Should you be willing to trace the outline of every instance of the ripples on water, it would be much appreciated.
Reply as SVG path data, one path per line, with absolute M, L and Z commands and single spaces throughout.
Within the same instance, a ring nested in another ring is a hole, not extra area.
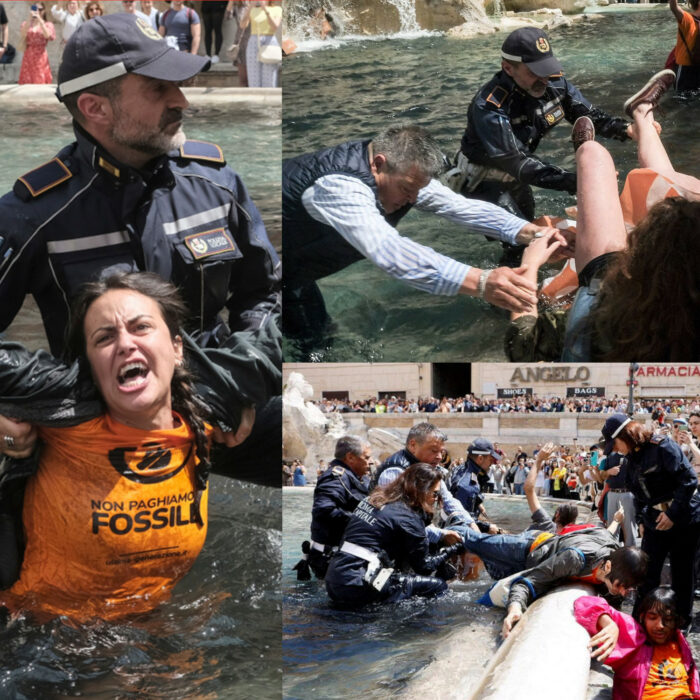
M 498 68 L 503 33 L 463 40 L 434 35 L 411 39 L 381 40 L 353 39 L 323 50 L 294 55 L 285 60 L 283 155 L 289 157 L 352 139 L 370 137 L 384 126 L 408 121 L 428 128 L 451 158 L 456 152 L 465 126 L 467 106 L 476 91 Z M 328 309 L 338 326 L 334 345 L 310 358 L 317 361 L 462 360 L 502 360 L 507 314 L 472 298 L 437 297 L 412 289 L 363 261 L 320 281 Z M 675 40 L 677 26 L 667 10 L 636 16 L 624 15 L 590 19 L 551 32 L 552 44 L 569 77 L 593 103 L 613 115 L 622 115 L 622 103 L 662 66 Z M 494 267 L 499 262 L 501 246 L 436 217 L 415 212 L 408 215 L 399 226 L 401 233 L 446 254 L 477 266 Z M 697 100 L 666 98 L 657 116 L 664 129 L 663 138 L 677 170 L 697 175 L 699 150 L 695 123 Z M 569 125 L 563 122 L 545 138 L 536 152 L 541 158 L 569 169 L 575 168 Z M 559 214 L 575 200 L 566 193 L 536 189 L 537 213 Z M 605 139 L 622 177 L 637 164 L 633 142 L 621 143 Z M 285 344 L 285 360 L 304 360 L 292 345 Z
M 470 645 L 481 650 L 477 661 L 460 667 L 459 673 L 476 681 L 497 645 L 497 636 L 501 626 L 502 611 L 488 609 L 474 602 L 493 583 L 484 572 L 477 581 L 459 585 L 458 589 L 437 600 L 413 600 L 394 605 L 380 605 L 355 611 L 338 611 L 330 606 L 322 581 L 297 582 L 293 566 L 300 558 L 300 545 L 309 535 L 312 494 L 310 489 L 301 490 L 285 489 L 283 497 L 284 514 L 282 586 L 284 595 L 283 614 L 284 693 L 288 700 L 296 699 L 361 697 L 382 698 L 405 689 L 410 681 L 438 654 L 440 644 L 455 630 L 469 630 Z M 527 504 L 487 500 L 486 507 L 492 520 L 517 532 L 528 522 Z
M 149 699 L 279 698 L 281 690 L 281 605 L 280 594 L 281 502 L 280 489 L 251 485 L 216 476 L 211 479 L 209 531 L 204 549 L 190 572 L 176 587 L 172 598 L 154 611 L 127 622 L 76 626 L 60 618 L 42 625 L 33 624 L 27 616 L 13 621 L 0 632 L 0 697 L 4 700 L 43 700 L 60 697 L 86 697 L 92 700 Z

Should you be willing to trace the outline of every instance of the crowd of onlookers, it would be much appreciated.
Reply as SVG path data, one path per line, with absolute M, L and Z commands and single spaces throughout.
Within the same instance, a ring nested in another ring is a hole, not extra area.
M 571 445 L 559 445 L 553 455 L 545 461 L 538 473 L 535 486 L 537 495 L 593 501 L 602 478 L 598 467 L 601 455 L 600 449 L 596 445 L 587 446 L 578 444 L 578 439 Z M 679 444 L 691 463 L 700 475 L 700 449 L 697 444 L 700 437 L 700 403 L 697 398 L 689 401 L 681 399 L 656 401 L 644 401 L 636 413 L 650 413 L 654 430 L 668 435 Z M 519 445 L 514 447 L 504 446 L 494 442 L 494 448 L 502 456 L 501 460 L 491 466 L 485 491 L 489 493 L 523 495 L 524 482 L 535 461 L 542 444 L 538 443 L 530 454 Z M 283 463 L 283 485 L 304 486 L 307 482 L 307 469 L 300 459 Z M 449 473 L 464 465 L 465 458 L 451 455 L 446 448 L 442 464 Z M 315 470 L 315 479 L 325 470 L 328 464 L 321 459 Z M 376 468 L 380 464 L 371 462 L 370 469 Z M 690 420 L 680 414 L 690 415 Z
M 350 401 L 345 399 L 322 399 L 314 403 L 324 412 L 419 413 L 524 412 L 614 413 L 627 413 L 628 399 L 616 395 L 612 398 L 600 397 L 572 398 L 564 398 L 556 396 L 540 397 L 536 395 L 489 399 L 469 394 L 464 396 L 455 398 L 441 397 L 402 398 L 395 396 Z M 634 413 L 649 413 L 657 420 L 665 415 L 686 413 L 700 409 L 700 396 L 690 398 L 634 400 Z
M 207 0 L 201 3 L 200 13 L 196 12 L 192 2 L 177 0 L 155 3 L 151 0 L 122 0 L 120 11 L 138 16 L 164 37 L 170 46 L 179 50 L 198 54 L 202 40 L 206 54 L 213 64 L 220 63 L 223 45 L 223 27 L 225 21 L 236 21 L 235 43 L 227 49 L 227 54 L 238 68 L 239 86 L 244 87 L 277 87 L 279 68 L 281 64 L 281 25 L 282 9 L 280 0 L 259 2 L 243 2 L 231 0 Z M 18 56 L 18 48 L 22 53 L 18 84 L 49 84 L 54 82 L 47 49 L 49 43 L 58 40 L 64 45 L 80 25 L 104 14 L 104 4 L 95 0 L 85 3 L 73 0 L 48 7 L 42 0 L 26 1 L 27 15 L 20 25 L 20 39 L 17 49 L 9 43 L 9 20 L 4 7 L 0 2 L 0 64 L 13 63 Z

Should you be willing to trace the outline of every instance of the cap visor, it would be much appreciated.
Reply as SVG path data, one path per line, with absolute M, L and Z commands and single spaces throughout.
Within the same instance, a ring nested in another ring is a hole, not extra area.
M 614 443 L 614 439 L 607 439 L 609 440 L 605 440 L 605 443 L 603 449 L 604 455 L 608 456 L 613 450 Z
M 561 75 L 563 71 L 561 65 L 557 59 L 552 56 L 539 61 L 523 63 L 538 77 L 553 77 Z
M 496 452 L 492 450 L 491 455 L 496 461 L 500 461 L 502 458 L 502 456 Z
M 149 63 L 132 71 L 136 74 L 151 78 L 173 82 L 177 82 L 187 80 L 193 77 L 210 65 L 210 61 L 207 57 L 192 54 L 171 49 Z

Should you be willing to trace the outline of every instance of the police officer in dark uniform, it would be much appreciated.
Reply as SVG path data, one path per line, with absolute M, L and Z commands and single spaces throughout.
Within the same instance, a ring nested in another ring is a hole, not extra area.
M 441 474 L 439 468 L 420 462 L 409 467 L 395 480 L 373 492 L 371 496 L 360 503 L 351 516 L 338 552 L 331 561 L 325 580 L 327 592 L 335 603 L 348 607 L 356 607 L 373 602 L 396 602 L 413 596 L 432 597 L 447 591 L 445 578 L 452 577 L 454 570 L 444 569 L 445 562 L 454 554 L 464 551 L 461 543 L 452 545 L 431 556 L 424 527 L 431 519 L 440 495 Z M 437 577 L 431 574 L 437 570 Z
M 369 444 L 354 436 L 346 435 L 337 440 L 335 451 L 335 458 L 319 478 L 314 491 L 311 528 L 311 542 L 303 542 L 302 549 L 308 561 L 308 565 L 319 580 L 324 578 L 331 558 L 340 543 L 346 526 L 352 513 L 360 501 L 368 495 L 369 477 L 369 465 L 371 457 L 371 449 Z M 298 579 L 303 580 L 309 576 L 303 573 L 305 569 L 301 561 L 295 568 L 298 572 Z
M 429 422 L 422 422 L 412 426 L 407 435 L 405 448 L 389 456 L 382 464 L 373 476 L 369 490 L 388 484 L 397 478 L 405 469 L 414 464 L 422 462 L 437 467 L 442 459 L 444 445 L 448 437 L 438 428 Z M 450 492 L 445 482 L 440 481 L 441 505 L 451 524 L 464 524 L 476 529 L 472 518 L 462 505 Z M 429 523 L 427 530 L 428 537 L 431 543 L 455 544 L 458 535 L 449 529 L 442 529 Z
M 700 540 L 700 497 L 697 492 L 698 481 L 695 473 L 677 443 L 667 436 L 655 434 L 624 414 L 614 414 L 605 421 L 602 433 L 605 440 L 604 453 L 609 455 L 613 450 L 627 456 L 628 473 L 627 484 L 634 497 L 638 521 L 643 529 L 642 548 L 649 556 L 647 576 L 638 593 L 638 602 L 648 592 L 659 585 L 661 573 L 666 556 L 670 556 L 672 585 L 677 597 L 678 611 L 687 626 L 691 621 L 694 586 L 694 556 Z
M 479 519 L 482 514 L 483 494 L 488 482 L 489 468 L 503 457 L 497 452 L 491 442 L 484 438 L 478 438 L 468 447 L 466 463 L 453 473 L 449 486 L 451 493 L 455 496 L 474 519 L 480 531 L 495 534 L 499 532 L 499 528 L 495 525 L 484 520 Z
M 192 315 L 186 330 L 201 348 L 226 349 L 243 410 L 242 428 L 217 436 L 230 447 L 240 442 L 251 429 L 257 406 L 256 430 L 265 434 L 280 412 L 278 401 L 268 401 L 280 392 L 280 347 L 276 323 L 279 307 L 280 266 L 261 219 L 240 178 L 226 164 L 220 148 L 214 144 L 187 140 L 181 128 L 183 110 L 188 104 L 179 86 L 207 66 L 209 59 L 173 50 L 148 23 L 131 14 L 114 14 L 94 19 L 78 28 L 66 45 L 58 76 L 57 94 L 74 118 L 76 142 L 61 150 L 54 159 L 17 179 L 12 191 L 0 200 L 0 330 L 6 329 L 20 309 L 26 294 L 32 294 L 38 304 L 52 352 L 62 356 L 71 302 L 81 284 L 116 270 L 149 270 L 177 285 Z M 258 472 L 267 446 L 273 443 L 269 436 L 256 444 L 255 465 Z M 271 447 L 278 456 L 271 463 L 278 483 L 279 440 Z M 245 340 L 245 352 L 236 344 Z
M 460 191 L 467 196 L 491 201 L 528 220 L 535 219 L 535 208 L 531 185 L 576 194 L 576 174 L 540 160 L 533 155 L 542 137 L 564 118 L 572 124 L 579 116 L 590 116 L 599 135 L 624 140 L 630 137 L 629 124 L 622 119 L 611 117 L 591 104 L 572 83 L 563 77 L 561 65 L 554 56 L 546 33 L 534 27 L 523 27 L 512 32 L 502 45 L 502 70 L 477 92 L 468 109 L 467 126 L 462 139 L 458 165 L 464 181 Z

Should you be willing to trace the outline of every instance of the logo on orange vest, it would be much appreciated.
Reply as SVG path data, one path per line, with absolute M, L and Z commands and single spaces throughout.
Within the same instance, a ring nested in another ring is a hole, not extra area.
M 171 466 L 172 454 L 170 450 L 165 450 L 158 445 L 146 444 L 139 448 L 134 447 L 118 448 L 109 451 L 108 458 L 112 466 L 124 477 L 132 481 L 140 483 L 158 483 L 170 479 L 182 470 L 189 460 L 192 449 L 191 445 L 187 455 L 179 465 Z
M 550 47 L 548 41 L 543 37 L 539 37 L 536 42 L 536 47 L 540 52 L 545 53 L 549 51 Z

